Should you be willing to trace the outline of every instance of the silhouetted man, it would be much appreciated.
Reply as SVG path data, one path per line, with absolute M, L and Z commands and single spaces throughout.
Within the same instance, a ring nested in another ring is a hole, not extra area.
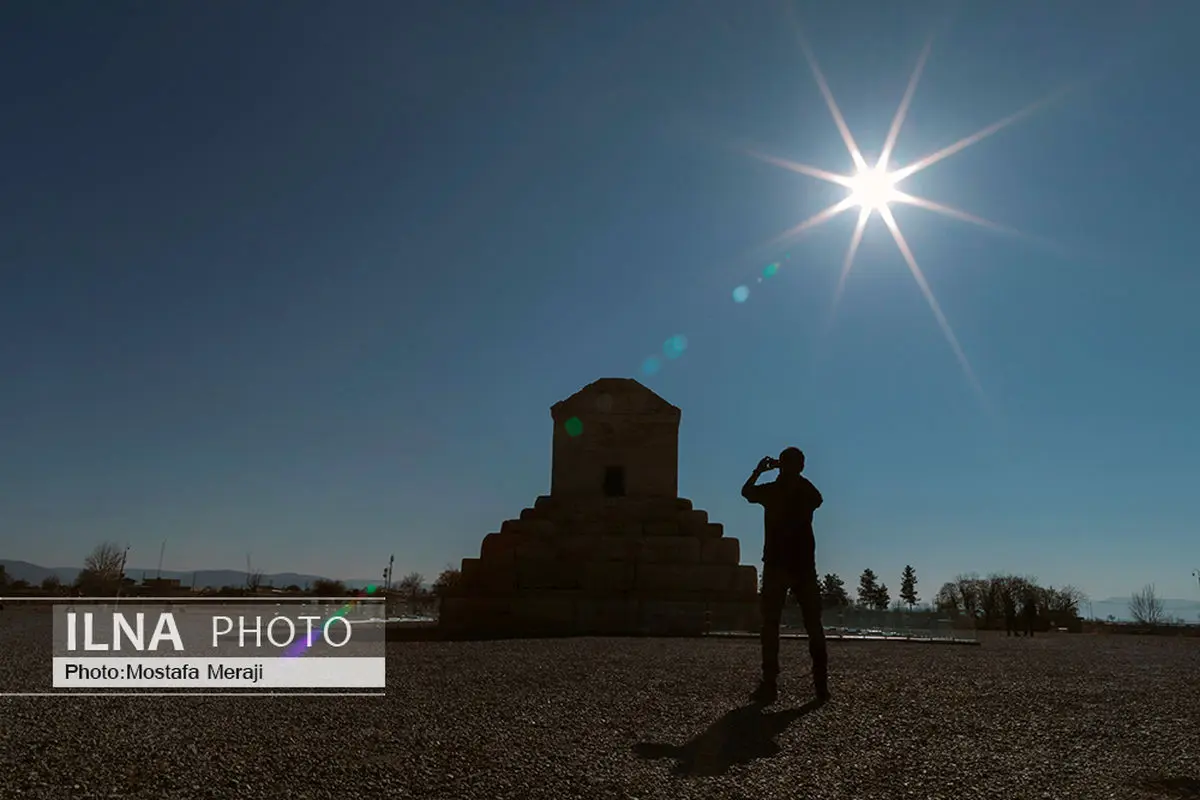
M 743 497 L 764 507 L 764 540 L 761 607 L 762 682 L 753 695 L 755 700 L 769 704 L 776 699 L 779 668 L 780 621 L 789 589 L 800 604 L 812 659 L 814 687 L 818 698 L 823 701 L 829 698 L 827 650 L 821 617 L 821 601 L 815 561 L 815 539 L 812 526 L 813 512 L 824 503 L 820 492 L 801 474 L 805 465 L 805 456 L 798 448 L 790 447 L 782 452 L 778 460 L 768 457 L 760 462 L 742 488 Z M 775 481 L 757 486 L 757 480 L 763 473 L 777 468 L 779 473 Z
M 1023 612 L 1025 633 L 1027 637 L 1033 637 L 1034 633 L 1034 625 L 1037 615 L 1037 604 L 1034 596 L 1031 591 L 1025 596 Z
M 1006 631 L 1009 637 L 1020 633 L 1017 629 L 1017 613 L 1015 600 L 1011 590 L 1006 590 L 1004 596 L 1004 607 Z

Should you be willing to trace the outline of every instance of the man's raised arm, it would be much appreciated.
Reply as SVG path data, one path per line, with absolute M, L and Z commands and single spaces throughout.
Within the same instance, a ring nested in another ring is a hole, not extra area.
M 756 485 L 758 479 L 762 474 L 770 469 L 772 460 L 770 457 L 766 457 L 761 460 L 743 486 L 741 491 L 742 495 L 748 502 L 761 504 L 766 496 L 767 488 L 763 486 Z

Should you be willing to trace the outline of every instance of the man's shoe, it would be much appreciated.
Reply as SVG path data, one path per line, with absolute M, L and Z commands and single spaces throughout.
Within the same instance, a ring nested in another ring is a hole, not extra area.
M 814 686 L 817 699 L 821 702 L 827 702 L 830 698 L 830 693 L 827 679 L 814 679 Z
M 776 681 L 763 679 L 757 688 L 751 695 L 751 700 L 757 704 L 766 705 L 771 705 L 777 700 L 778 692 Z

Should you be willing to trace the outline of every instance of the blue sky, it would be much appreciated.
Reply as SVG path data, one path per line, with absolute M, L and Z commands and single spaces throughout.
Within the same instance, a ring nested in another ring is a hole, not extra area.
M 1011 570 L 1107 598 L 1155 582 L 1162 596 L 1195 597 L 1200 515 L 1199 331 L 1200 249 L 1194 234 L 1200 68 L 1186 35 L 1200 12 L 1189 4 L 811 4 L 796 7 L 832 89 L 864 153 L 877 154 L 925 38 L 937 35 L 894 155 L 903 164 L 954 142 L 1070 83 L 1074 92 L 905 182 L 903 189 L 1054 242 L 1052 247 L 903 206 L 894 213 L 977 373 L 991 409 L 973 391 L 883 223 L 872 220 L 829 335 L 821 336 L 854 218 L 848 213 L 782 249 L 763 243 L 842 196 L 844 190 L 746 157 L 738 143 L 842 173 L 852 167 L 781 4 L 697 2 L 313 3 L 277 4 L 8 3 L 0 14 L 0 94 L 6 98 L 0 202 L 0 531 L 4 556 L 50 565 L 77 564 L 99 540 L 129 541 L 137 565 L 153 565 L 166 538 L 166 568 L 255 567 L 371 578 L 395 552 L 398 569 L 429 574 L 478 551 L 480 539 L 549 489 L 550 405 L 600 376 L 637 377 L 682 410 L 680 491 L 741 539 L 744 563 L 761 553 L 761 516 L 737 491 L 758 458 L 798 444 L 828 502 L 817 517 L 819 567 L 848 579 L 870 566 L 895 589 L 905 563 L 916 566 L 926 598 L 957 572 Z M 647 378 L 640 365 L 674 334 L 687 337 L 687 351 Z

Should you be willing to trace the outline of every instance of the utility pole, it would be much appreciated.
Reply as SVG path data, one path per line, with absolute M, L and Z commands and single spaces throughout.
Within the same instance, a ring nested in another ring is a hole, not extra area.
M 161 579 L 162 564 L 165 552 L 165 548 L 166 540 L 164 539 L 160 548 L 160 556 L 158 564 L 158 568 L 156 578 L 156 580 Z

